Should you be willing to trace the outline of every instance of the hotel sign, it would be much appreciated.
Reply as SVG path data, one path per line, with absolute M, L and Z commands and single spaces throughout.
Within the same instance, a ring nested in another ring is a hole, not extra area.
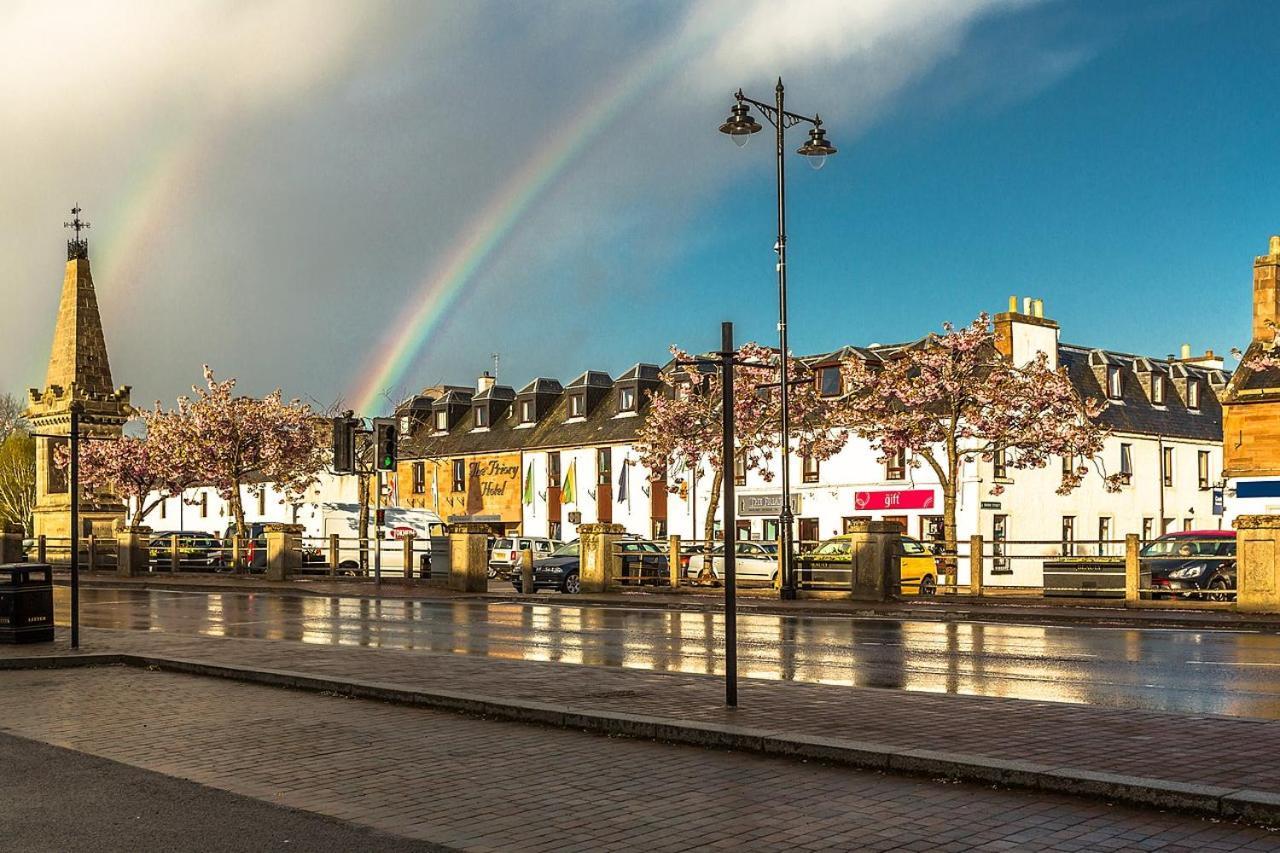
M 896 490 L 855 491 L 855 508 L 860 511 L 884 511 L 918 509 L 934 509 L 937 505 L 935 492 L 931 489 L 900 489 Z
M 758 516 L 775 517 L 779 516 L 783 505 L 781 493 L 770 493 L 766 494 L 737 494 L 737 513 L 741 516 Z M 791 508 L 793 513 L 798 513 L 800 503 L 798 494 L 791 494 Z

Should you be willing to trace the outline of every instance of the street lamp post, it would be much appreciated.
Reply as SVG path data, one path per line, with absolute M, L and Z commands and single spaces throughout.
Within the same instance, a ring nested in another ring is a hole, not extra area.
M 801 123 L 811 124 L 809 138 L 796 152 L 807 157 L 815 169 L 821 168 L 828 156 L 835 154 L 836 150 L 826 138 L 820 115 L 806 116 L 784 110 L 784 85 L 779 77 L 775 90 L 775 103 L 771 105 L 745 97 L 740 88 L 735 94 L 736 102 L 732 108 L 730 117 L 718 128 L 741 147 L 763 127 L 750 115 L 750 106 L 755 106 L 776 129 L 776 177 L 778 234 L 776 242 L 779 308 L 778 328 L 781 369 L 780 391 L 781 441 L 781 476 L 782 504 L 779 517 L 781 532 L 781 599 L 795 599 L 796 589 L 793 568 L 793 514 L 791 506 L 790 473 L 790 455 L 787 304 L 787 288 L 784 137 L 786 129 Z

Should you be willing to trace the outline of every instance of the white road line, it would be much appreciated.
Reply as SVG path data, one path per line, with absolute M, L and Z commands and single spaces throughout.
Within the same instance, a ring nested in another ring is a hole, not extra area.
M 1275 663 L 1267 662 L 1242 662 L 1220 661 L 1204 661 L 1190 660 L 1185 662 L 1189 665 L 1231 666 L 1254 667 L 1280 667 L 1280 662 Z

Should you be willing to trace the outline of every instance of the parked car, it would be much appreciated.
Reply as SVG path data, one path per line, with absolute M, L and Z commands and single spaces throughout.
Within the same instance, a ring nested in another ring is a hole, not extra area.
M 740 541 L 735 544 L 735 577 L 742 581 L 774 582 L 779 571 L 778 548 L 777 543 L 769 542 Z M 690 578 L 718 581 L 722 578 L 724 569 L 724 545 L 720 544 L 709 551 L 692 555 L 687 562 L 686 576 Z
M 936 556 L 919 541 L 902 535 L 894 549 L 893 558 L 897 561 L 900 584 L 898 593 L 905 596 L 930 596 L 936 594 L 939 570 Z M 797 567 L 803 577 L 830 586 L 846 586 L 851 583 L 852 557 L 851 535 L 841 535 L 821 542 L 812 552 L 797 556 Z
M 245 566 L 251 571 L 265 571 L 267 563 L 266 537 L 265 532 L 266 522 L 249 522 L 241 544 L 242 551 L 241 556 Z M 237 524 L 233 521 L 228 524 L 223 535 L 222 565 L 233 566 L 233 540 L 236 536 Z
M 1236 589 L 1236 538 L 1233 530 L 1203 530 L 1168 533 L 1147 544 L 1139 553 L 1143 589 L 1161 590 L 1154 597 L 1206 597 L 1211 600 L 1228 601 L 1233 597 L 1227 591 Z
M 488 568 L 488 576 L 492 578 L 518 571 L 519 564 L 522 550 L 532 550 L 535 561 L 549 556 L 562 544 L 552 539 L 536 537 L 503 537 L 496 540 L 490 554 Z
M 173 536 L 177 536 L 178 569 L 197 571 L 218 570 L 224 566 L 222 542 L 213 534 L 191 531 L 161 531 L 153 533 L 148 543 L 151 567 L 153 571 L 169 571 L 173 564 L 172 560 L 174 549 Z
M 534 590 L 552 589 L 571 594 L 580 593 L 580 562 L 579 543 L 574 541 L 562 545 L 548 556 L 534 561 Z M 624 540 L 619 543 L 622 553 L 622 575 L 642 582 L 664 579 L 669 576 L 668 559 L 657 545 L 651 542 L 635 540 Z M 512 571 L 511 581 L 516 592 L 523 592 L 521 572 Z

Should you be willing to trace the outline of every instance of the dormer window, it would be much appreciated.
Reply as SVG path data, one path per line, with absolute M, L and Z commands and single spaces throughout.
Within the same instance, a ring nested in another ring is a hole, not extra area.
M 839 366 L 834 366 L 821 367 L 818 372 L 818 386 L 820 397 L 836 397 L 842 393 L 842 378 Z
M 489 425 L 489 411 L 487 406 L 478 406 L 474 408 L 474 419 L 476 428 L 487 428 Z
M 520 422 L 524 424 L 533 423 L 535 420 L 536 408 L 534 400 L 522 400 L 520 404 Z
M 636 408 L 636 391 L 634 387 L 624 387 L 620 389 L 618 407 L 619 412 L 634 412 Z
M 1117 400 L 1121 399 L 1123 395 L 1123 380 L 1120 366 L 1109 366 L 1107 370 L 1107 392 L 1110 399 Z
M 1201 383 L 1197 380 L 1192 380 L 1188 382 L 1187 397 L 1187 405 L 1188 409 L 1196 410 L 1200 409 L 1200 389 Z
M 1151 397 L 1153 405 L 1165 405 L 1166 399 L 1166 380 L 1164 376 L 1160 374 L 1153 374 L 1151 380 Z
M 585 394 L 575 394 L 570 396 L 570 417 L 585 417 L 586 413 L 586 403 Z
M 435 427 L 437 431 L 447 431 L 449 427 L 449 419 L 448 410 L 442 409 L 435 412 Z

